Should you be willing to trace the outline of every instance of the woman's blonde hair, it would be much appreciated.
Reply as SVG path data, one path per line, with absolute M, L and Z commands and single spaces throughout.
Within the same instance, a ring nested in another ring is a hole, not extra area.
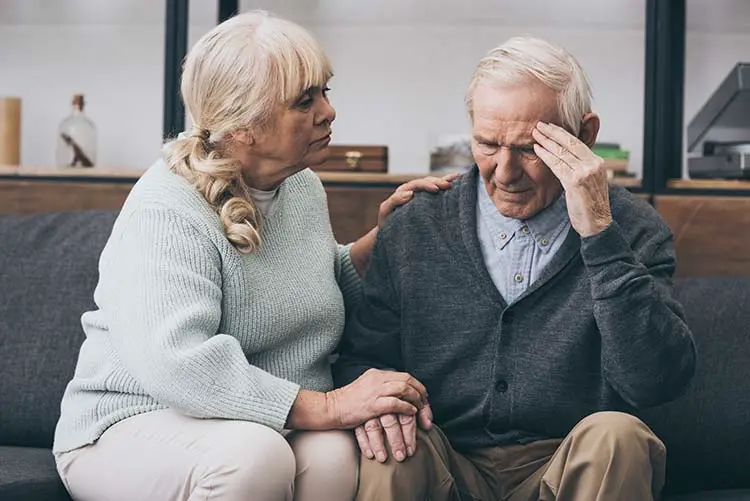
M 272 129 L 275 114 L 280 104 L 289 103 L 310 87 L 323 85 L 333 75 L 330 61 L 308 31 L 292 22 L 275 17 L 263 11 L 254 11 L 236 16 L 222 23 L 203 36 L 190 50 L 185 60 L 181 84 L 181 95 L 194 126 L 192 131 L 166 143 L 164 147 L 165 160 L 170 169 L 192 182 L 219 214 L 229 241 L 241 252 L 251 253 L 260 245 L 261 215 L 250 198 L 238 162 L 222 155 L 216 145 L 234 131 Z
M 473 94 L 479 82 L 486 82 L 492 85 L 515 85 L 538 81 L 555 91 L 558 97 L 558 112 L 565 128 L 577 135 L 580 131 L 581 122 L 585 114 L 591 112 L 591 90 L 586 74 L 576 59 L 563 48 L 540 39 L 528 37 L 516 37 L 510 39 L 503 44 L 491 50 L 478 64 L 466 94 L 466 104 L 469 115 L 473 120 Z

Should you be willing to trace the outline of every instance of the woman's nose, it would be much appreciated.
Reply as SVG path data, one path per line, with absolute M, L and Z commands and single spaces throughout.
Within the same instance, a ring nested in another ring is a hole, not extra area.
M 326 122 L 330 124 L 335 120 L 336 116 L 336 111 L 330 103 L 327 98 L 323 98 L 325 99 L 320 100 L 321 106 L 319 113 L 319 123 Z

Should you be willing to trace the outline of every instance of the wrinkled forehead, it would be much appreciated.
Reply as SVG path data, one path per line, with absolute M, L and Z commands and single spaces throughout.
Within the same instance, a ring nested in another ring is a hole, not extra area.
M 472 102 L 472 114 L 475 127 L 495 123 L 513 124 L 514 128 L 528 128 L 529 133 L 538 121 L 559 123 L 559 116 L 558 95 L 550 88 L 540 83 L 531 83 L 506 86 L 480 82 L 475 89 Z

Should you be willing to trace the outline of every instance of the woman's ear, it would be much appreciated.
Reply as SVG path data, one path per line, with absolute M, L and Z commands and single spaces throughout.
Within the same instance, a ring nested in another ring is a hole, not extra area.
M 600 126 L 600 118 L 594 113 L 587 113 L 582 120 L 579 135 L 579 139 L 590 148 L 593 148 L 597 138 Z
M 231 133 L 232 140 L 241 144 L 245 146 L 251 146 L 255 144 L 255 139 L 250 130 L 246 129 L 241 129 Z

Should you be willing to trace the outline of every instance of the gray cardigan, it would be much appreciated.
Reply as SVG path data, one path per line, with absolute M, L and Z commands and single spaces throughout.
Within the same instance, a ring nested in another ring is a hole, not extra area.
M 484 264 L 476 232 L 477 167 L 472 168 L 447 191 L 436 194 L 422 193 L 392 216 L 380 232 L 363 285 L 364 299 L 358 310 L 351 315 L 333 371 L 337 385 L 348 384 L 372 366 L 410 372 L 427 386 L 436 422 L 458 450 L 565 436 L 585 415 L 604 410 L 631 411 L 669 401 L 684 391 L 695 370 L 695 346 L 680 306 L 672 296 L 671 279 L 675 265 L 672 233 L 653 208 L 620 187 L 611 187 L 610 196 L 614 222 L 600 234 L 582 239 L 574 230 L 536 282 L 509 308 L 496 289 Z

